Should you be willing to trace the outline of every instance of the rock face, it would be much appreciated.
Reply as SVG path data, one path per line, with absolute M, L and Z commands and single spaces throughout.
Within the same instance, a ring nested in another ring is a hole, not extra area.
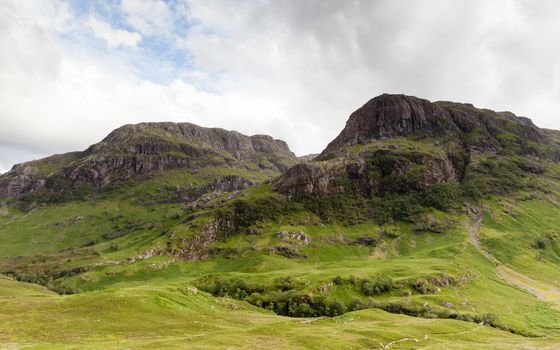
M 381 150 L 362 158 L 358 158 L 332 161 L 324 161 L 301 163 L 291 168 L 275 182 L 276 190 L 289 196 L 302 194 L 323 195 L 342 193 L 351 190 L 366 196 L 379 195 L 389 192 L 400 193 L 416 190 L 422 190 L 432 185 L 456 181 L 460 178 L 460 167 L 454 165 L 451 157 L 433 154 L 394 155 Z
M 345 127 L 338 137 L 329 144 L 321 156 L 329 153 L 341 147 L 366 143 L 373 139 L 385 139 L 408 135 L 414 132 L 421 132 L 430 136 L 439 136 L 446 132 L 457 132 L 457 126 L 453 124 L 448 113 L 440 107 L 426 100 L 404 95 L 392 95 L 384 94 L 369 101 L 363 106 L 352 114 L 347 122 Z
M 503 147 L 497 137 L 502 132 L 509 132 L 528 141 L 540 144 L 544 142 L 543 135 L 530 119 L 516 116 L 510 112 L 496 112 L 478 109 L 468 104 L 441 102 L 433 103 L 429 101 L 411 96 L 385 94 L 372 99 L 351 115 L 344 128 L 337 138 L 335 138 L 319 156 L 319 160 L 327 158 L 341 148 L 359 144 L 366 144 L 373 140 L 380 140 L 416 134 L 426 137 L 438 137 L 453 138 L 458 141 L 467 134 L 474 132 L 481 133 L 467 140 L 467 146 L 473 151 L 483 152 L 488 150 L 496 151 Z
M 18 168 L 16 167 L 10 171 L 14 174 L 6 173 L 12 176 L 4 176 L 0 184 L 1 187 L 0 192 L 0 197 L 9 197 L 16 196 L 21 193 L 30 192 L 40 190 L 44 187 L 45 183 L 44 177 L 42 177 L 37 168 L 30 166 L 23 166 Z
M 74 152 L 61 155 L 55 155 L 39 160 L 16 165 L 7 173 L 0 175 L 0 199 L 7 198 L 16 197 L 24 193 L 34 192 L 43 190 L 46 184 L 46 180 L 49 175 L 52 175 L 70 162 L 77 159 L 81 156 L 81 152 Z
M 362 107 L 350 115 L 345 127 L 320 155 L 313 160 L 295 165 L 275 182 L 275 189 L 289 196 L 301 194 L 322 195 L 345 192 L 350 190 L 367 196 L 378 195 L 388 192 L 401 192 L 420 190 L 436 184 L 463 181 L 472 159 L 478 155 L 486 154 L 494 156 L 502 155 L 549 159 L 555 160 L 560 159 L 558 151 L 549 147 L 559 136 L 539 129 L 529 119 L 515 116 L 512 112 L 496 112 L 476 108 L 471 105 L 448 102 L 433 102 L 410 96 L 384 94 L 369 101 Z M 538 161 L 531 161 L 521 165 L 522 169 L 533 163 L 539 170 Z
M 96 191 L 113 183 L 139 175 L 151 175 L 165 170 L 185 168 L 193 170 L 214 166 L 265 170 L 278 173 L 284 171 L 297 162 L 297 158 L 289 149 L 285 142 L 265 135 L 246 136 L 237 132 L 214 128 L 206 128 L 188 123 L 143 123 L 134 125 L 126 125 L 111 132 L 105 139 L 82 152 L 74 153 L 70 156 L 62 155 L 60 160 L 52 167 L 52 157 L 15 166 L 10 172 L 0 176 L 0 198 L 16 197 L 33 191 L 46 190 L 57 193 L 71 190 Z M 48 172 L 40 171 L 39 168 L 50 168 Z M 219 186 L 228 187 L 232 184 L 223 183 Z

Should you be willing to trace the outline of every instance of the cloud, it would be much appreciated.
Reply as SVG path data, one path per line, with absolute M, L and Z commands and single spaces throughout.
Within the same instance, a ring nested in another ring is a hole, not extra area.
M 125 30 L 112 28 L 108 23 L 102 21 L 92 17 L 88 22 L 88 24 L 92 29 L 96 37 L 103 39 L 110 48 L 121 46 L 135 47 L 142 39 L 141 35 L 138 33 Z
M 299 150 L 316 150 L 328 140 L 334 137 L 343 126 L 347 115 L 370 98 L 383 92 L 406 93 L 435 100 L 441 99 L 472 102 L 480 106 L 498 109 L 509 109 L 532 118 L 541 126 L 560 127 L 558 115 L 560 96 L 557 77 L 560 60 L 560 39 L 549 35 L 560 28 L 555 18 L 560 14 L 560 4 L 549 1 L 524 2 L 511 0 L 488 1 L 404 1 L 400 0 L 359 2 L 355 1 L 235 1 L 187 1 L 188 15 L 197 24 L 179 43 L 194 56 L 197 67 L 206 71 L 226 72 L 228 79 L 222 80 L 216 89 L 223 94 L 242 89 L 257 91 L 266 96 L 276 96 L 284 103 L 290 120 L 313 122 L 314 130 L 304 138 L 290 139 L 290 144 Z
M 471 102 L 478 106 L 511 111 L 532 118 L 540 126 L 560 128 L 560 39 L 549 34 L 560 31 L 560 3 L 552 1 L 480 0 L 450 2 L 438 0 L 337 1 L 333 0 L 283 1 L 262 0 L 154 1 L 127 0 L 108 6 L 109 10 L 90 9 L 80 14 L 64 0 L 2 2 L 0 6 L 0 132 L 0 170 L 13 163 L 61 152 L 84 149 L 121 124 L 145 121 L 185 121 L 237 130 L 246 134 L 265 133 L 286 140 L 298 154 L 319 152 L 340 132 L 349 114 L 371 98 L 384 92 L 410 94 L 431 99 Z M 97 32 L 92 31 L 90 17 L 102 23 Z M 99 48 L 99 37 L 108 44 Z
M 125 19 L 127 23 L 144 35 L 149 36 L 159 34 L 170 34 L 173 26 L 173 16 L 169 7 L 166 2 L 159 0 L 122 0 L 122 8 L 125 14 Z

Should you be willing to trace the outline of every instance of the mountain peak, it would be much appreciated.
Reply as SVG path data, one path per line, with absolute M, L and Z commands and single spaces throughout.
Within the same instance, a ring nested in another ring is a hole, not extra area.
M 322 155 L 329 153 L 338 148 L 350 145 L 365 143 L 373 139 L 386 139 L 401 136 L 405 136 L 411 133 L 420 131 L 431 136 L 456 129 L 449 116 L 443 108 L 427 100 L 401 94 L 383 94 L 370 100 L 360 108 L 351 114 L 346 126 L 336 139 L 330 143 Z
M 510 112 L 496 112 L 485 109 L 479 109 L 470 104 L 450 102 L 432 102 L 417 97 L 400 94 L 383 94 L 370 100 L 360 108 L 351 114 L 344 129 L 327 147 L 320 155 L 320 159 L 328 158 L 339 149 L 349 146 L 368 143 L 372 141 L 407 136 L 411 134 L 427 137 L 440 137 L 453 138 L 458 142 L 466 134 L 475 131 L 485 136 L 470 145 L 475 149 L 484 150 L 501 148 L 500 143 L 495 136 L 502 132 L 512 133 L 521 137 L 527 141 L 531 141 L 539 144 L 543 142 L 543 136 L 539 128 L 534 125 L 530 119 L 523 117 L 519 117 Z
M 70 189 L 85 188 L 97 190 L 113 183 L 131 178 L 137 175 L 150 175 L 173 169 L 183 169 L 194 171 L 208 167 L 242 168 L 279 173 L 297 162 L 297 157 L 290 150 L 286 143 L 266 135 L 247 136 L 240 133 L 219 128 L 206 128 L 191 123 L 149 122 L 150 123 L 128 124 L 114 130 L 100 142 L 91 146 L 85 151 L 47 158 L 14 166 L 11 171 L 0 176 L 0 199 L 24 195 L 30 192 L 45 190 L 57 193 L 63 188 Z

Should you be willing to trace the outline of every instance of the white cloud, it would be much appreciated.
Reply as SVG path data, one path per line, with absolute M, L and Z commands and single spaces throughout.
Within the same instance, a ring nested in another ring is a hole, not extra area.
M 149 36 L 157 34 L 170 34 L 173 27 L 173 16 L 169 7 L 164 1 L 158 0 L 122 0 L 122 8 L 125 13 L 125 18 L 127 23 L 144 35 Z
M 110 48 L 121 46 L 135 47 L 141 40 L 142 38 L 140 34 L 135 32 L 132 32 L 120 29 L 116 29 L 112 27 L 107 23 L 92 17 L 89 19 L 88 24 L 92 29 L 96 37 L 103 39 Z

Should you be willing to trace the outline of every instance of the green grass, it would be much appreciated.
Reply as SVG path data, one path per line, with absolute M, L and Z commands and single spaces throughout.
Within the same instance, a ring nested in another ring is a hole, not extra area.
M 469 217 L 460 211 L 445 212 L 433 210 L 426 214 L 453 223 L 445 233 L 433 233 L 417 229 L 416 224 L 399 222 L 383 225 L 370 221 L 353 225 L 325 224 L 315 215 L 304 210 L 278 216 L 276 220 L 255 222 L 255 235 L 245 228 L 234 235 L 212 242 L 208 259 L 189 261 L 167 254 L 169 245 L 180 247 L 181 241 L 191 239 L 210 220 L 212 209 L 203 209 L 195 219 L 189 218 L 195 213 L 180 204 L 149 203 L 137 200 L 142 193 L 155 197 L 167 186 L 194 187 L 212 183 L 212 174 L 171 173 L 124 188 L 112 196 L 101 196 L 90 201 L 74 201 L 46 206 L 27 212 L 11 207 L 0 216 L 0 267 L 3 272 L 16 271 L 28 276 L 43 276 L 45 285 L 54 290 L 81 292 L 75 295 L 60 296 L 40 286 L 0 278 L 0 347 L 49 349 L 196 348 L 204 349 L 237 348 L 358 348 L 381 349 L 383 344 L 408 338 L 416 339 L 396 343 L 391 347 L 404 349 L 557 348 L 560 344 L 560 306 L 537 298 L 527 291 L 500 277 L 495 264 L 469 241 Z M 559 205 L 552 199 L 532 197 L 521 192 L 507 199 L 495 199 L 484 203 L 486 213 L 480 231 L 482 245 L 503 264 L 536 280 L 558 285 L 560 252 L 556 237 L 560 232 Z M 396 286 L 392 291 L 373 296 L 372 308 L 347 313 L 341 317 L 313 319 L 286 318 L 243 301 L 217 297 L 191 289 L 209 276 L 238 280 L 270 287 L 280 279 L 291 278 L 298 283 L 291 294 L 323 296 L 330 301 L 340 300 L 347 308 L 355 298 L 369 300 L 359 285 L 346 282 L 352 279 L 373 279 L 381 275 L 389 277 Z M 388 313 L 379 309 L 390 303 L 427 308 L 434 317 L 445 312 L 473 315 L 495 314 L 506 327 L 526 337 L 471 322 L 413 317 Z M 458 278 L 468 276 L 465 282 L 441 287 L 438 293 L 420 293 L 413 284 L 442 275 Z M 238 197 L 248 202 L 274 198 L 270 184 L 244 190 Z M 281 231 L 302 232 L 310 239 L 308 243 L 282 239 Z M 287 258 L 271 248 L 286 247 L 298 253 L 300 258 Z M 161 254 L 149 258 L 129 259 L 155 249 Z M 541 249 L 534 244 L 545 236 L 547 245 Z M 341 286 L 331 283 L 338 275 L 345 281 Z M 376 240 L 374 245 L 360 243 L 364 237 Z M 72 268 L 88 268 L 72 274 Z M 243 172 L 227 172 L 244 176 Z
M 558 204 L 549 200 L 531 200 L 518 203 L 507 201 L 496 204 L 496 208 L 489 214 L 485 216 L 483 228 L 481 232 L 484 245 L 502 262 L 532 277 L 555 284 L 559 286 L 560 272 L 558 268 L 560 257 L 556 235 L 560 232 L 560 218 L 557 213 L 560 208 Z M 542 249 L 537 249 L 536 244 L 539 239 L 548 236 L 552 237 L 551 243 Z
M 400 315 L 394 315 L 378 310 L 367 310 L 351 313 L 332 319 L 293 319 L 277 316 L 268 311 L 226 298 L 215 298 L 187 287 L 147 287 L 115 289 L 63 297 L 51 295 L 43 290 L 31 295 L 13 295 L 29 288 L 21 283 L 0 279 L 1 290 L 12 289 L 12 295 L 1 294 L 0 299 L 0 319 L 2 323 L 0 330 L 0 344 L 14 348 L 45 349 L 120 349 L 124 348 L 147 349 L 159 348 L 174 349 L 274 348 L 305 349 L 314 348 L 337 349 L 350 347 L 361 348 L 380 348 L 384 344 L 408 338 L 418 339 L 395 344 L 395 348 L 408 349 L 438 349 L 443 346 L 458 349 L 487 348 L 506 349 L 519 347 L 534 347 L 552 349 L 559 344 L 554 339 L 529 339 L 474 324 L 456 321 L 419 319 Z

